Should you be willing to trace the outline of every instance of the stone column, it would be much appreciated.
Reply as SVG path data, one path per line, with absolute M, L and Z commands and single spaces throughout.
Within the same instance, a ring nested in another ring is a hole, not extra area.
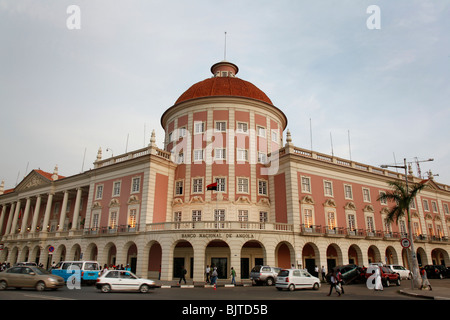
M 11 228 L 10 233 L 11 234 L 15 234 L 17 226 L 18 218 L 21 206 L 21 202 L 22 201 L 18 200 L 16 206 L 13 219 Z
M 63 201 L 61 209 L 60 214 L 59 226 L 58 231 L 63 231 L 64 229 L 64 224 L 66 216 L 67 205 L 68 201 L 69 192 L 66 190 L 64 193 Z
M 28 219 L 31 203 L 31 199 L 28 197 L 26 200 L 26 204 L 24 214 L 22 220 L 21 229 L 20 233 L 23 234 L 24 234 L 26 230 L 26 226 Z
M 75 204 L 71 230 L 77 230 L 78 221 L 80 208 L 81 198 L 82 192 L 82 188 L 78 188 L 77 191 L 76 199 Z
M 45 211 L 43 224 L 42 228 L 42 232 L 48 233 L 48 227 L 50 216 L 52 203 L 53 197 L 53 193 L 49 193 L 48 196 L 46 207 Z
M 12 222 L 14 214 L 16 203 L 12 203 L 10 209 L 7 223 L 7 227 L 5 233 L 5 235 L 8 235 L 10 232 Z
M 33 215 L 32 224 L 30 232 L 36 232 L 37 223 L 40 210 L 41 202 L 41 195 L 38 195 L 36 200 L 35 209 Z
M 6 209 L 7 205 L 6 204 L 2 205 L 2 210 L 0 218 L 0 237 L 2 233 L 1 232 L 3 228 L 4 221 L 6 214 Z

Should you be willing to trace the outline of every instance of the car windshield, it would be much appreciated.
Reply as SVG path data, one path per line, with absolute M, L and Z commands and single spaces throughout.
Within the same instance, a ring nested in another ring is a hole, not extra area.
M 44 275 L 49 274 L 51 273 L 46 270 L 42 268 L 38 267 L 34 268 L 33 267 L 33 271 L 37 274 L 40 275 Z

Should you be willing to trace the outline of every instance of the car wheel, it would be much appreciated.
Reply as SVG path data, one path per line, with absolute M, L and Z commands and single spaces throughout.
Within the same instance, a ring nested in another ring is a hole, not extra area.
M 110 285 L 106 284 L 104 284 L 103 286 L 102 284 L 101 291 L 103 293 L 107 293 L 111 292 L 111 288 Z
M 441 274 L 439 274 L 439 279 L 443 279 L 443 275 Z
M 268 278 L 266 281 L 266 285 L 271 286 L 274 284 L 274 279 L 272 278 Z
M 1 282 L 0 280 L 0 290 L 5 290 L 7 288 L 7 284 L 6 281 L 2 280 Z
M 139 291 L 142 293 L 146 293 L 150 290 L 149 289 L 148 285 L 144 284 L 139 288 Z
M 385 284 L 386 282 L 386 287 L 389 287 L 390 286 L 390 282 L 389 279 L 386 279 Z
M 313 290 L 319 290 L 319 284 L 318 283 L 314 283 L 313 288 Z
M 396 285 L 399 286 L 401 285 L 401 281 L 399 277 L 396 282 Z
M 295 289 L 295 285 L 294 284 L 290 284 L 288 288 L 289 291 L 294 291 Z
M 36 288 L 37 291 L 44 291 L 46 287 L 44 282 L 41 281 L 37 283 L 35 288 Z

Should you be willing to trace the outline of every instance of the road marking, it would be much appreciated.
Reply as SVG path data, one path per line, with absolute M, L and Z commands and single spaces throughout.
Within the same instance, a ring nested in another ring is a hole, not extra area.
M 27 297 L 43 299 L 54 300 L 76 300 L 76 299 L 60 297 L 52 296 L 32 295 L 34 294 L 26 294 L 23 296 Z

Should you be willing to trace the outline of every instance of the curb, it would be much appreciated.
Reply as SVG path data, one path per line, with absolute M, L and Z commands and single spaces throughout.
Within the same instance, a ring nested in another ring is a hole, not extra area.
M 450 298 L 446 297 L 435 296 L 431 296 L 415 293 L 408 292 L 403 290 L 399 290 L 400 293 L 406 295 L 414 297 L 426 299 L 433 300 L 450 300 Z

